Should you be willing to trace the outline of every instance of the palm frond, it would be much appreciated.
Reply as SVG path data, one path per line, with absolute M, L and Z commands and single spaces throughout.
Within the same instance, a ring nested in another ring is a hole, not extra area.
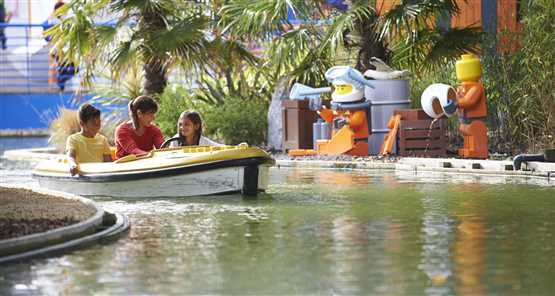
M 204 35 L 203 30 L 207 23 L 207 19 L 203 17 L 190 16 L 189 18 L 181 19 L 171 28 L 156 33 L 151 43 L 152 55 L 155 56 L 162 55 L 170 51 L 170 52 L 177 49 L 186 50 L 200 50 L 202 46 L 201 40 L 202 42 Z
M 408 36 L 403 40 L 395 44 L 394 49 L 393 64 L 398 67 L 410 69 L 415 72 L 426 72 L 439 69 L 441 66 L 453 61 L 463 53 L 468 52 L 477 53 L 481 35 L 474 27 L 469 26 L 464 28 L 455 28 L 448 31 L 444 31 L 437 28 L 425 28 L 415 32 Z
M 444 59 L 453 61 L 458 58 L 464 53 L 471 53 L 478 54 L 480 42 L 482 38 L 482 35 L 475 26 L 469 26 L 462 28 L 454 28 L 446 32 L 444 32 L 435 35 L 430 48 L 422 64 L 426 70 L 436 68 L 442 64 L 441 61 Z
M 298 0 L 262 0 L 258 1 L 244 0 L 238 0 L 223 6 L 219 12 L 220 20 L 218 26 L 222 28 L 222 32 L 238 36 L 243 36 L 248 39 L 259 39 L 262 33 L 264 35 L 272 34 L 272 32 L 282 32 L 285 30 L 284 25 L 290 28 L 291 24 L 288 19 L 289 12 L 298 19 L 304 20 L 308 20 L 313 7 L 306 1 Z
M 392 36 L 416 30 L 420 27 L 425 25 L 431 19 L 433 19 L 442 15 L 453 15 L 459 12 L 460 9 L 456 0 L 422 0 L 420 1 L 402 1 L 391 9 L 384 13 L 380 19 L 381 26 L 380 34 L 380 38 L 384 38 L 387 36 Z

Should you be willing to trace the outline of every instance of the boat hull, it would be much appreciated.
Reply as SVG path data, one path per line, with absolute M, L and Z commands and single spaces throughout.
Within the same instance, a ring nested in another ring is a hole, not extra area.
M 41 187 L 50 189 L 61 190 L 83 196 L 103 196 L 129 198 L 146 197 L 182 197 L 244 192 L 245 179 L 256 178 L 257 187 L 255 191 L 264 191 L 268 183 L 268 165 L 259 165 L 257 176 L 249 176 L 245 174 L 245 167 L 232 167 L 216 169 L 186 174 L 180 174 L 172 176 L 145 178 L 115 181 L 107 181 L 97 182 L 93 180 L 81 180 L 77 177 L 73 178 L 40 177 L 35 175 Z
M 170 149 L 151 151 L 148 156 L 137 157 L 133 156 L 110 163 L 85 163 L 80 165 L 80 174 L 74 177 L 69 174 L 67 158 L 62 157 L 57 160 L 46 161 L 38 165 L 33 172 L 33 177 L 38 180 L 40 186 L 45 188 L 68 192 L 85 196 L 104 196 L 129 198 L 138 197 L 179 197 L 220 194 L 225 193 L 239 192 L 245 195 L 256 195 L 258 191 L 265 190 L 268 182 L 268 169 L 275 161 L 263 150 L 253 147 L 199 147 L 193 148 Z

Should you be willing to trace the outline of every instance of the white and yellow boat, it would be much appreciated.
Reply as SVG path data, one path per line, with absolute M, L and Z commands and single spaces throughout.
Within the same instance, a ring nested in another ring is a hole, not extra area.
M 42 161 L 33 171 L 33 177 L 37 179 L 41 187 L 68 192 L 84 196 L 139 197 L 179 197 L 239 192 L 245 195 L 256 195 L 258 191 L 265 191 L 268 181 L 268 169 L 275 163 L 269 154 L 258 148 L 242 144 L 238 146 L 224 146 L 220 147 L 204 146 L 199 146 L 154 150 L 144 156 L 130 155 L 112 162 L 104 163 L 84 163 L 79 166 L 80 174 L 75 176 L 70 175 L 66 156 L 53 160 Z

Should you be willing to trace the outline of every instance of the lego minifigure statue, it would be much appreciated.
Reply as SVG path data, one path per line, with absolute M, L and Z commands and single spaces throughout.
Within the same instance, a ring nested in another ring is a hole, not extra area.
M 289 155 L 301 155 L 322 154 L 331 155 L 346 154 L 358 156 L 368 156 L 368 147 L 369 127 L 368 114 L 370 103 L 364 97 L 364 91 L 365 87 L 373 88 L 371 81 L 364 78 L 364 76 L 357 70 L 347 66 L 336 66 L 329 69 L 325 74 L 326 79 L 333 85 L 333 90 L 330 110 L 322 106 L 319 94 L 331 91 L 330 87 L 314 89 L 300 84 L 293 85 L 289 98 L 298 99 L 310 98 L 311 102 L 311 109 L 317 110 L 322 119 L 329 123 L 333 128 L 331 139 L 323 139 L 317 141 L 316 150 L 290 150 Z
M 319 150 L 325 154 L 335 154 L 338 152 L 337 147 L 345 147 L 346 142 L 351 142 L 351 149 L 342 153 L 358 156 L 368 156 L 368 140 L 369 134 L 368 119 L 367 115 L 369 106 L 369 102 L 364 99 L 364 84 L 347 77 L 343 77 L 335 78 L 329 75 L 330 71 L 326 72 L 326 78 L 332 83 L 334 90 L 332 94 L 331 109 L 322 108 L 318 113 L 324 120 L 332 125 L 333 129 L 332 138 L 329 142 L 321 144 Z M 341 143 L 334 139 L 335 135 L 340 133 L 344 127 L 352 133 L 353 141 L 349 141 L 341 140 Z M 351 71 L 355 71 L 359 74 L 355 69 L 349 68 Z M 335 70 L 339 67 L 335 67 L 329 70 Z
M 460 121 L 459 130 L 464 137 L 464 147 L 457 152 L 460 156 L 466 158 L 473 158 L 486 159 L 488 155 L 488 147 L 487 128 L 484 121 L 487 115 L 487 108 L 485 92 L 483 84 L 480 79 L 481 77 L 481 69 L 480 60 L 472 54 L 464 54 L 456 64 L 456 76 L 460 84 L 457 90 L 457 106 L 459 110 Z

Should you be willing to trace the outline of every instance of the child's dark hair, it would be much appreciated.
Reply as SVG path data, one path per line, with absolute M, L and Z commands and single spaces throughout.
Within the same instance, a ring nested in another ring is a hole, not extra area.
M 129 114 L 132 120 L 132 123 L 135 130 L 139 129 L 139 125 L 137 113 L 139 110 L 143 113 L 156 113 L 158 110 L 158 105 L 155 100 L 151 97 L 146 95 L 141 95 L 134 99 L 129 102 L 128 107 Z
M 200 116 L 196 111 L 189 110 L 181 113 L 181 114 L 178 121 L 178 130 L 179 138 L 178 142 L 179 146 L 186 146 L 187 144 L 185 137 L 181 134 L 180 129 L 180 125 L 184 118 L 186 118 L 190 120 L 193 124 L 194 125 L 199 125 L 199 129 L 195 132 L 193 144 L 195 145 L 199 145 L 201 134 L 202 136 L 202 120 Z
M 66 4 L 62 1 L 57 2 L 54 6 L 54 11 L 55 11 L 59 8 L 65 5 Z
M 83 104 L 79 107 L 78 112 L 79 120 L 84 123 L 88 122 L 90 120 L 100 116 L 101 115 L 101 111 L 92 105 L 88 103 L 84 103 L 86 104 Z

